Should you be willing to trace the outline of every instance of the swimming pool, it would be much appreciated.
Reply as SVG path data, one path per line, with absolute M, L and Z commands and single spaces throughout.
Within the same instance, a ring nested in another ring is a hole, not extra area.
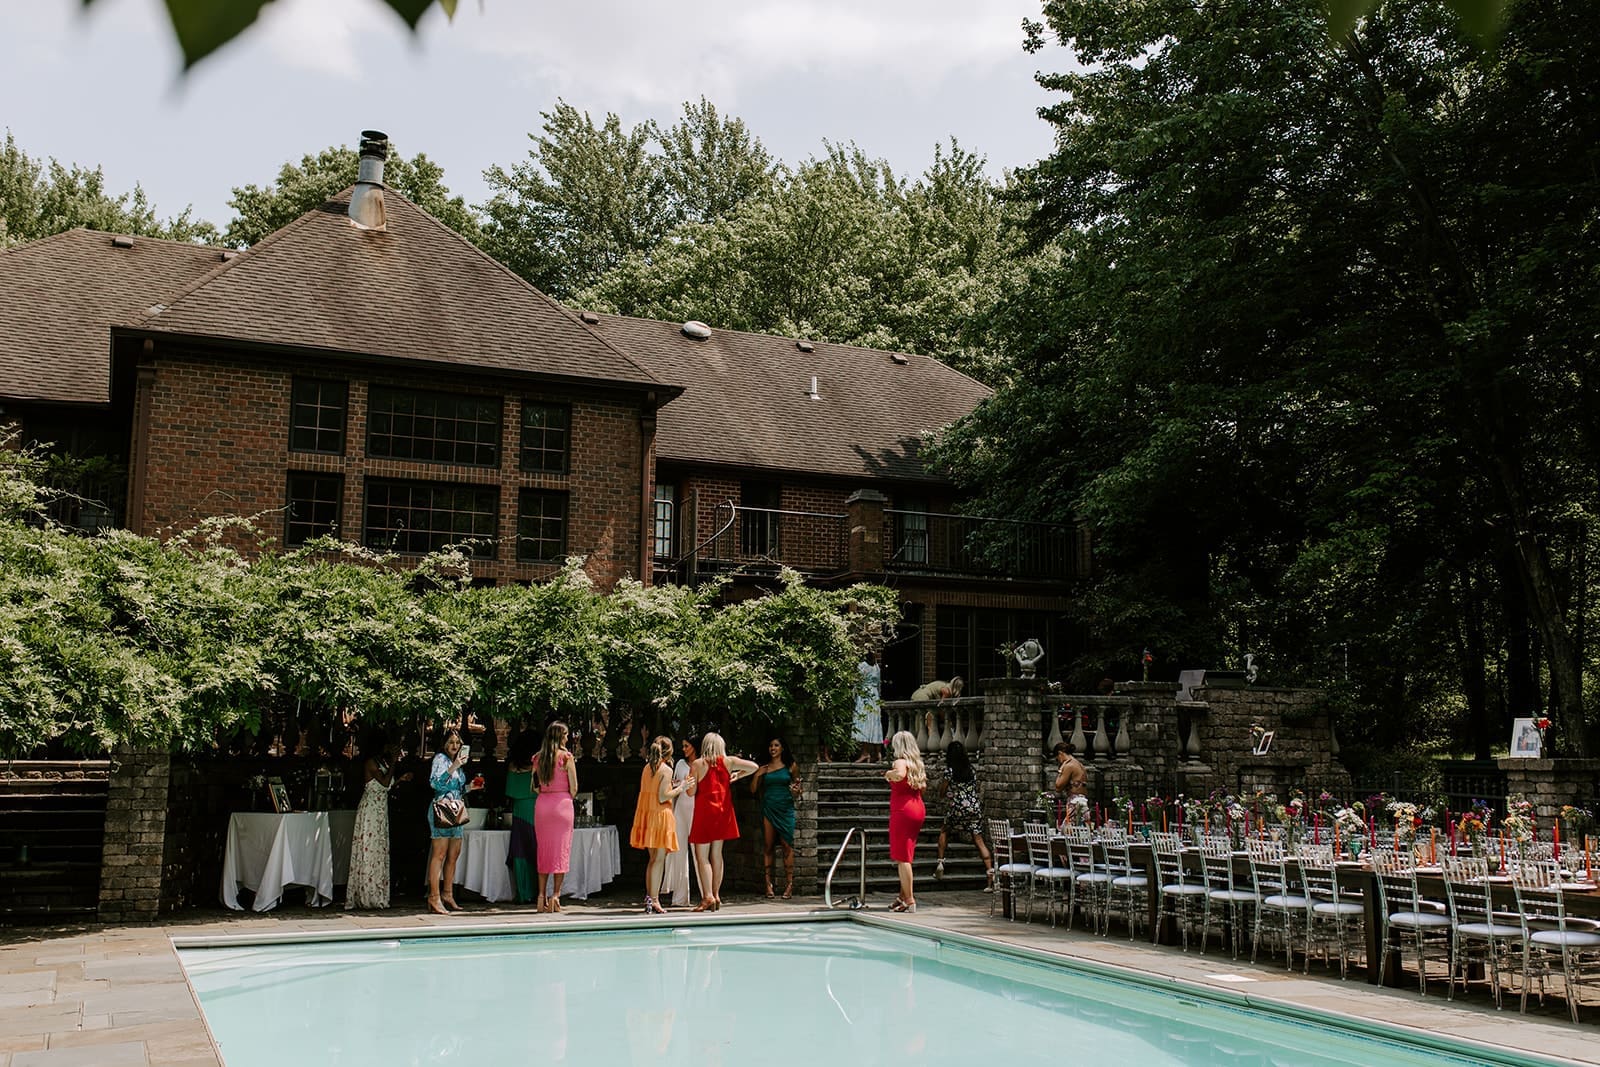
M 1068 1062 L 1086 1055 L 1120 1067 L 1214 1063 L 1293 1064 L 1308 1067 L 1550 1063 L 1554 1061 L 1438 1042 L 1244 1006 L 1242 998 L 1160 985 L 1044 960 L 943 932 L 916 933 L 903 925 L 836 915 L 820 921 L 604 926 L 536 933 L 346 940 L 178 949 L 228 1067 L 304 1064 L 352 1066 L 451 1063 L 493 1067 L 512 1062 L 703 1065 L 753 1059 L 767 1066 L 954 1063 L 977 1067 L 998 1056 Z

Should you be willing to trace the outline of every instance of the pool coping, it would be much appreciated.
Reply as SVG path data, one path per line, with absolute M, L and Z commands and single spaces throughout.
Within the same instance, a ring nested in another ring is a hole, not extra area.
M 1274 1015 L 1305 1024 L 1329 1026 L 1363 1038 L 1401 1044 L 1458 1058 L 1481 1057 L 1489 1067 L 1560 1067 L 1584 1062 L 1459 1035 L 1450 1035 L 1392 1020 L 1379 1021 L 1330 1007 L 1306 1007 L 1283 999 L 1206 985 L 1178 975 L 1165 974 L 1015 944 L 982 935 L 855 910 L 815 909 L 805 912 L 715 915 L 623 916 L 575 919 L 556 926 L 538 920 L 456 924 L 424 927 L 367 927 L 311 933 L 304 930 L 229 934 L 167 935 L 197 1010 L 221 1062 L 221 1052 L 181 957 L 182 951 L 262 946 L 522 935 L 562 935 L 595 931 L 679 929 L 698 927 L 766 926 L 849 922 L 919 938 L 940 945 L 947 943 L 1032 964 L 1046 963 L 1130 985 L 1179 993 L 1210 1003 Z

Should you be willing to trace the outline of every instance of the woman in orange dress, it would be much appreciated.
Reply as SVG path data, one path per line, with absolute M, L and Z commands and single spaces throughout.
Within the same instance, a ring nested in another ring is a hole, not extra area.
M 672 772 L 672 743 L 670 737 L 656 737 L 649 750 L 649 758 L 641 777 L 640 790 L 630 837 L 630 845 L 647 851 L 645 913 L 666 914 L 659 900 L 666 869 L 666 856 L 680 848 L 672 801 L 693 781 L 692 776 L 675 783 Z

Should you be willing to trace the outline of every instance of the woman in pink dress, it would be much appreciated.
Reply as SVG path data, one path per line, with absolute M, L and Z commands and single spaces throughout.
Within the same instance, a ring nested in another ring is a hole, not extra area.
M 892 911 L 914 913 L 916 909 L 912 866 L 917 838 L 926 816 L 923 794 L 927 784 L 927 773 L 915 738 L 910 732 L 902 731 L 893 736 L 890 747 L 893 763 L 884 776 L 891 785 L 889 829 L 890 857 L 897 865 L 901 892 L 891 906 Z
M 535 910 L 561 912 L 559 899 L 565 876 L 569 869 L 574 823 L 573 797 L 579 791 L 575 761 L 566 747 L 568 728 L 563 722 L 554 722 L 548 727 L 536 766 L 539 794 L 535 809 L 535 828 L 538 858 L 538 897 Z M 553 876 L 553 882 L 546 896 L 546 875 Z

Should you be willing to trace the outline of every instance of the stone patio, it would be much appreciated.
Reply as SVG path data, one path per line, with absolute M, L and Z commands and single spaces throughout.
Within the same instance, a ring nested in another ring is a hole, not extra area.
M 11 930 L 0 933 L 0 1067 L 144 1067 L 217 1067 L 221 1064 L 169 938 L 176 936 L 337 931 L 574 922 L 638 914 L 638 908 L 615 895 L 568 904 L 563 915 L 540 916 L 524 908 L 482 905 L 458 916 L 442 917 L 402 909 L 362 914 L 288 907 L 261 916 L 208 913 L 149 926 L 92 926 L 51 930 Z M 1235 962 L 1214 947 L 1208 955 L 1140 943 L 988 917 L 988 897 L 979 893 L 926 891 L 915 916 L 894 916 L 895 921 L 980 937 L 1065 957 L 1124 967 L 1157 979 L 1178 979 L 1270 1002 L 1335 1012 L 1587 1064 L 1600 1064 L 1600 1044 L 1594 1024 L 1600 1005 L 1586 1004 L 1584 1024 L 1572 1026 L 1560 998 L 1549 998 L 1539 1015 L 1519 1016 L 1514 1007 L 1497 1013 L 1485 992 L 1447 1003 L 1441 995 L 1420 999 L 1414 988 L 1384 989 L 1322 973 L 1316 964 L 1310 977 L 1275 966 Z M 821 904 L 816 900 L 731 902 L 721 915 L 787 914 Z M 685 925 L 717 919 L 682 911 L 672 917 Z

